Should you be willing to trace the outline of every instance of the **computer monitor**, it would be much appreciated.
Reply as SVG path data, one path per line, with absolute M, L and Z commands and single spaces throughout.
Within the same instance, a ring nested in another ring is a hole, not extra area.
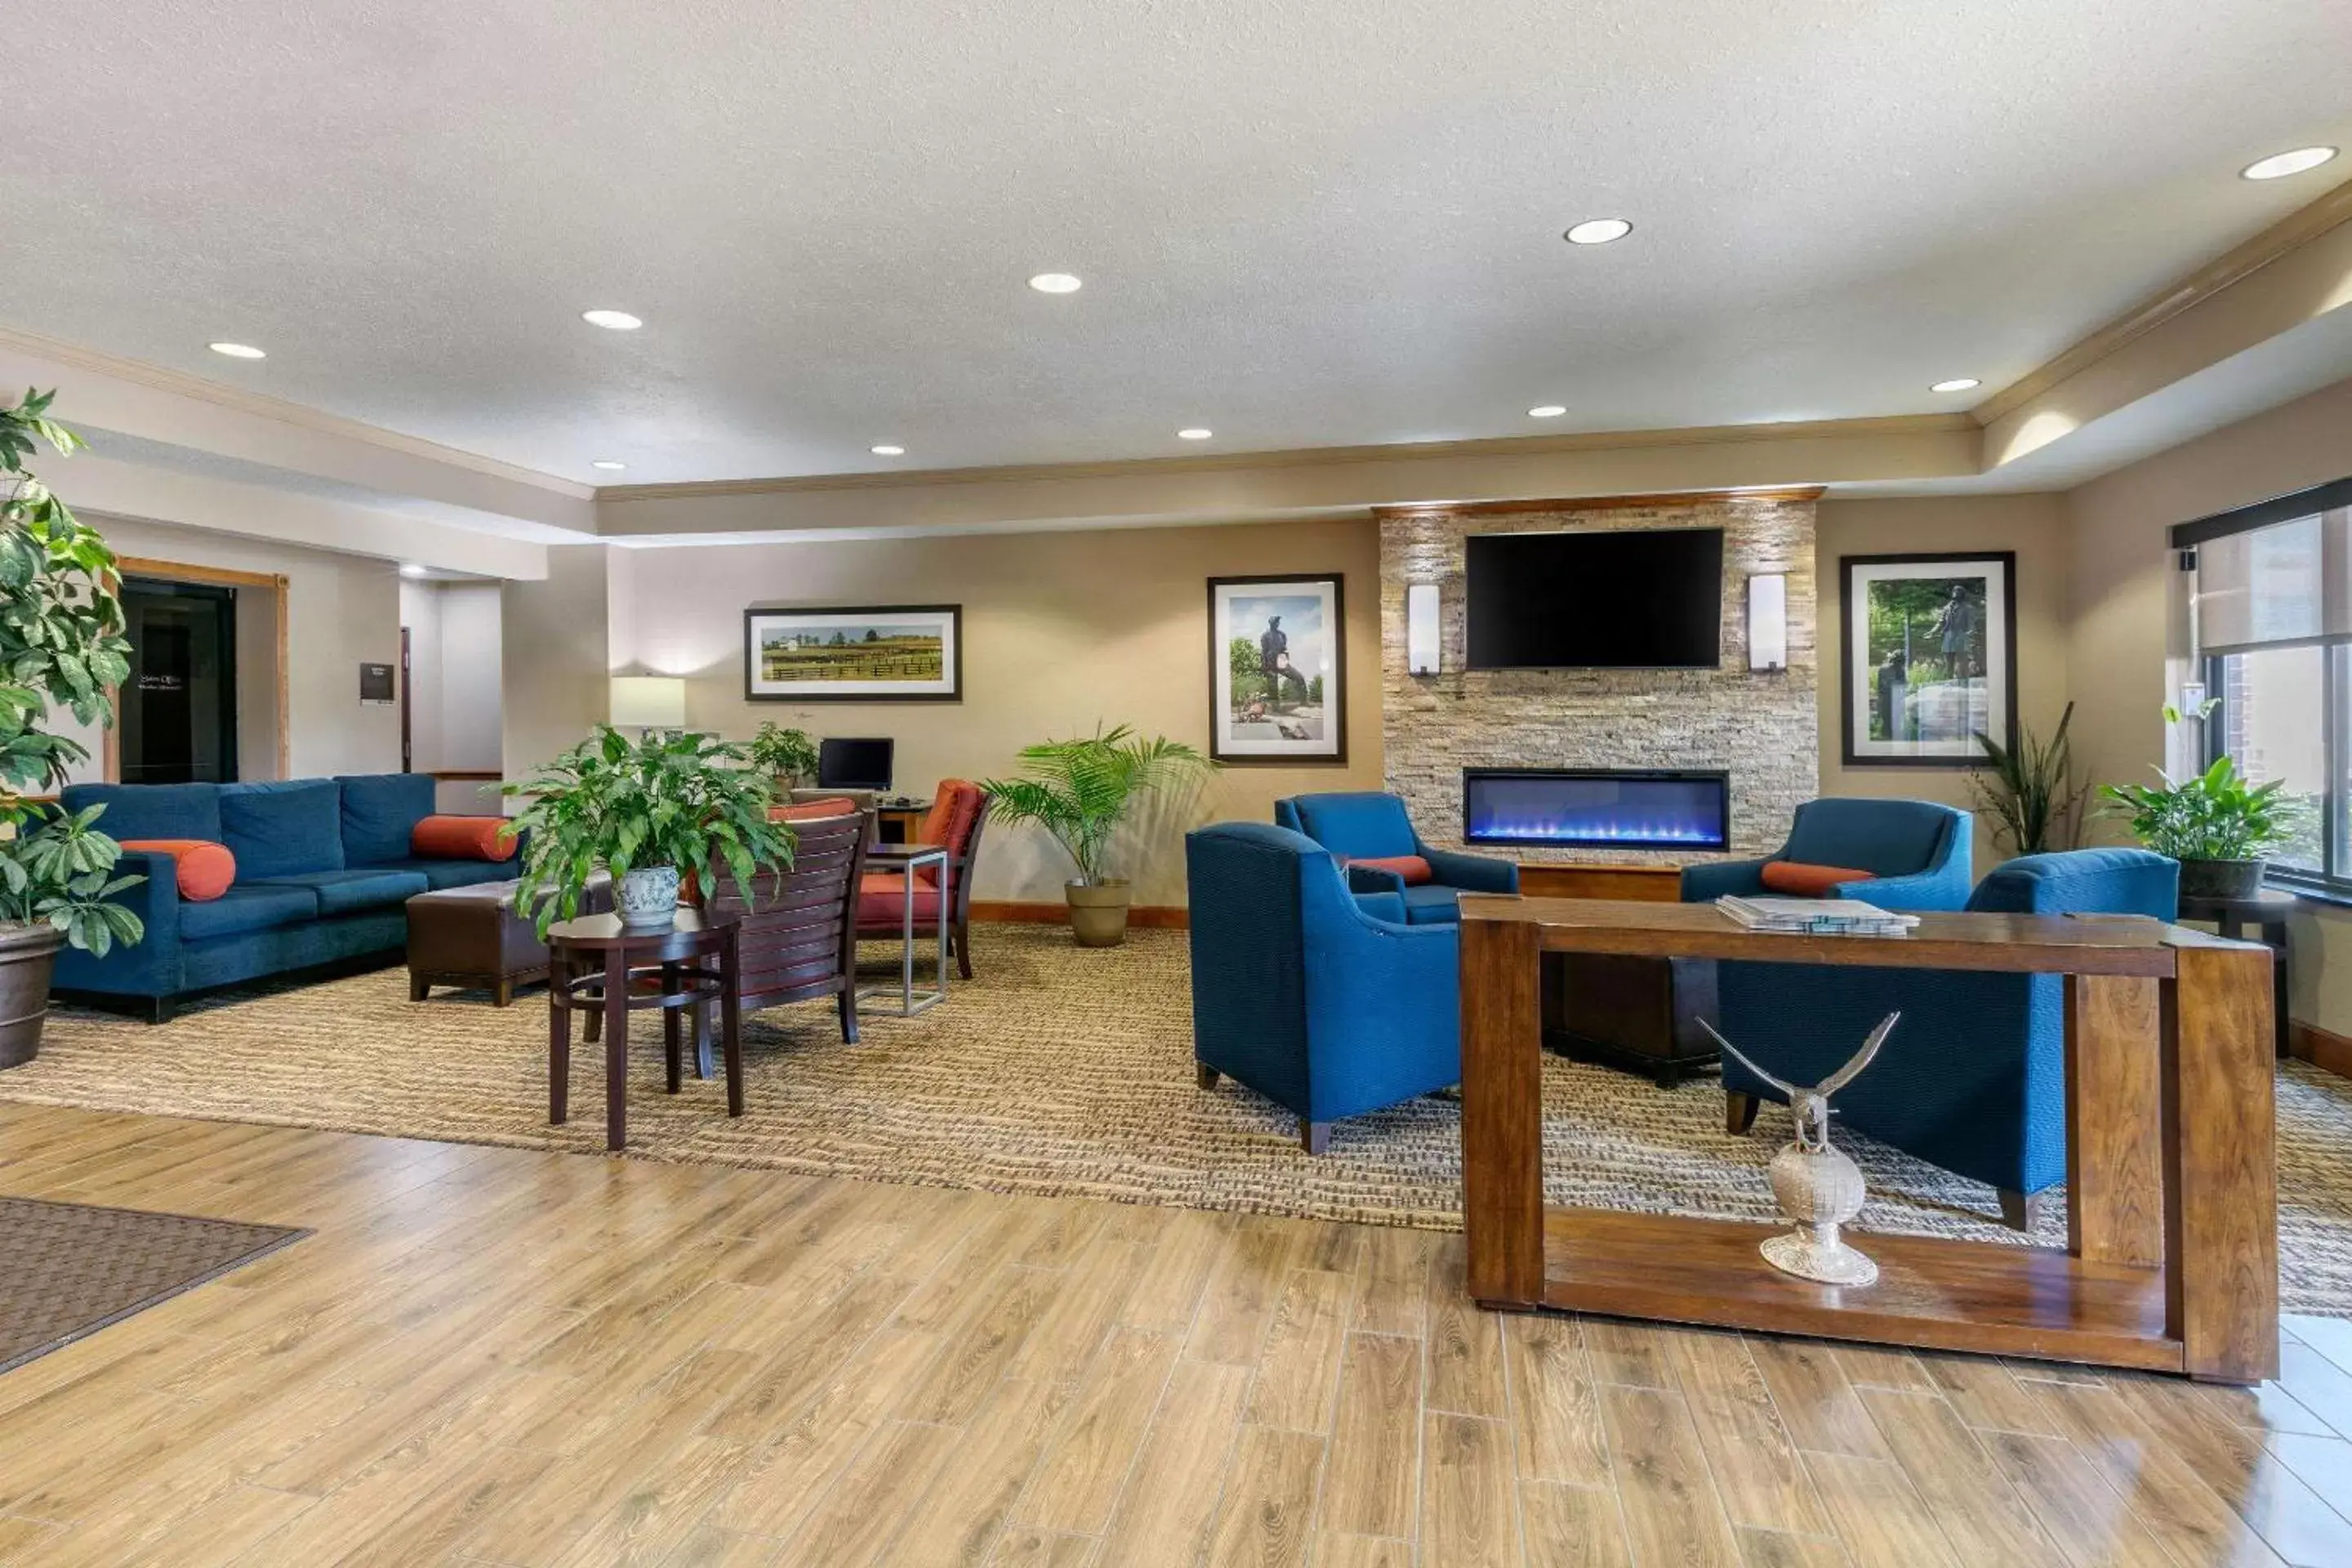
M 816 783 L 819 788 L 887 792 L 893 784 L 894 742 L 891 738 L 825 738 L 820 742 Z

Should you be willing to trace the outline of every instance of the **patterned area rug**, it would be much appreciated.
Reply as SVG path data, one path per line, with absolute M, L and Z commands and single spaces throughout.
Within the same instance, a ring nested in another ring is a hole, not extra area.
M 843 1046 L 825 1004 L 782 1007 L 746 1017 L 747 1115 L 730 1121 L 717 1080 L 663 1093 L 657 1025 L 635 1018 L 628 1129 L 632 1154 L 915 1183 L 1458 1229 L 1458 1105 L 1437 1096 L 1339 1125 L 1324 1157 L 1303 1154 L 1287 1113 L 1229 1081 L 1205 1093 L 1193 1084 L 1186 940 L 1181 931 L 1137 931 L 1120 950 L 1079 951 L 1058 928 L 996 925 L 975 931 L 976 982 L 953 985 L 949 1003 L 908 1021 L 869 1016 L 859 1047 Z M 59 1014 L 37 1061 L 0 1075 L 0 1100 L 582 1152 L 603 1149 L 602 1052 L 575 1046 L 568 1125 L 546 1123 L 546 1013 L 536 991 L 504 1011 L 461 992 L 408 1003 L 403 970 L 310 986 L 230 994 L 158 1028 L 96 1014 Z M 1769 1106 L 1748 1137 L 1724 1133 L 1720 1089 L 1703 1079 L 1664 1093 L 1646 1079 L 1545 1058 L 1546 1192 L 1551 1203 L 1766 1219 L 1774 1215 L 1763 1166 L 1790 1131 L 1785 1110 Z M 2279 1078 L 2283 1284 L 2290 1310 L 2352 1314 L 2352 1084 L 2294 1063 Z M 1990 1191 L 1846 1132 L 1873 1191 L 1862 1228 L 2012 1242 Z M 2062 1219 L 2034 1239 L 2063 1245 Z
M 6 1372 L 266 1255 L 308 1234 L 299 1229 L 9 1196 L 0 1202 L 0 1369 Z

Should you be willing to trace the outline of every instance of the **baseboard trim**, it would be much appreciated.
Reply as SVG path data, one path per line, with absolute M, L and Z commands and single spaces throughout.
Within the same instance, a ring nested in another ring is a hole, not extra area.
M 1066 903 L 1036 901 L 994 901 L 973 900 L 971 913 L 974 921 L 1027 923 L 1066 924 L 1069 916 Z M 1135 928 L 1189 929 L 1189 910 L 1178 906 L 1131 906 L 1128 923 Z
M 2291 1020 L 2289 1031 L 2289 1049 L 2292 1056 L 2338 1076 L 2352 1079 L 2352 1039 L 2298 1020 Z

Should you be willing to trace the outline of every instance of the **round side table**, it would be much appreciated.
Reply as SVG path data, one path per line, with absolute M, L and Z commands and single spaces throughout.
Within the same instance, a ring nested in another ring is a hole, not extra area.
M 695 909 L 681 907 L 669 929 L 626 931 L 615 913 L 587 916 L 551 925 L 546 939 L 550 955 L 550 1111 L 554 1125 L 567 1121 L 572 1013 L 601 1014 L 606 1064 L 607 1148 L 615 1152 L 625 1148 L 628 1013 L 658 1007 L 663 1013 L 667 1090 L 675 1095 L 682 1087 L 682 1014 L 714 999 L 719 1004 L 729 1115 L 740 1116 L 743 1110 L 739 994 L 738 920 L 730 917 L 714 921 Z
M 2179 916 L 2183 921 L 2212 921 L 2224 940 L 2242 940 L 2250 926 L 2258 933 L 2258 940 L 2273 951 L 2273 972 L 2277 1057 L 2285 1058 L 2290 1050 L 2287 920 L 2300 902 L 2292 892 L 2265 888 L 2248 899 L 2224 899 L 2183 895 L 2179 901 Z

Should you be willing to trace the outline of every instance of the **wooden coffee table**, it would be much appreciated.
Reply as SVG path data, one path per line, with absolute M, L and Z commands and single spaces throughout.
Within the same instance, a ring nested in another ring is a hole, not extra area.
M 657 1008 L 663 1012 L 667 1090 L 676 1095 L 682 1087 L 683 1011 L 714 999 L 719 1003 L 729 1115 L 743 1114 L 738 973 L 738 920 L 711 921 L 701 911 L 681 906 L 668 929 L 630 931 L 614 913 L 590 916 L 556 923 L 549 928 L 550 1072 L 551 1123 L 567 1121 L 572 1013 L 601 1014 L 606 1064 L 607 1149 L 617 1152 L 625 1147 L 625 1087 L 627 1072 L 627 1016 L 632 1011 Z

